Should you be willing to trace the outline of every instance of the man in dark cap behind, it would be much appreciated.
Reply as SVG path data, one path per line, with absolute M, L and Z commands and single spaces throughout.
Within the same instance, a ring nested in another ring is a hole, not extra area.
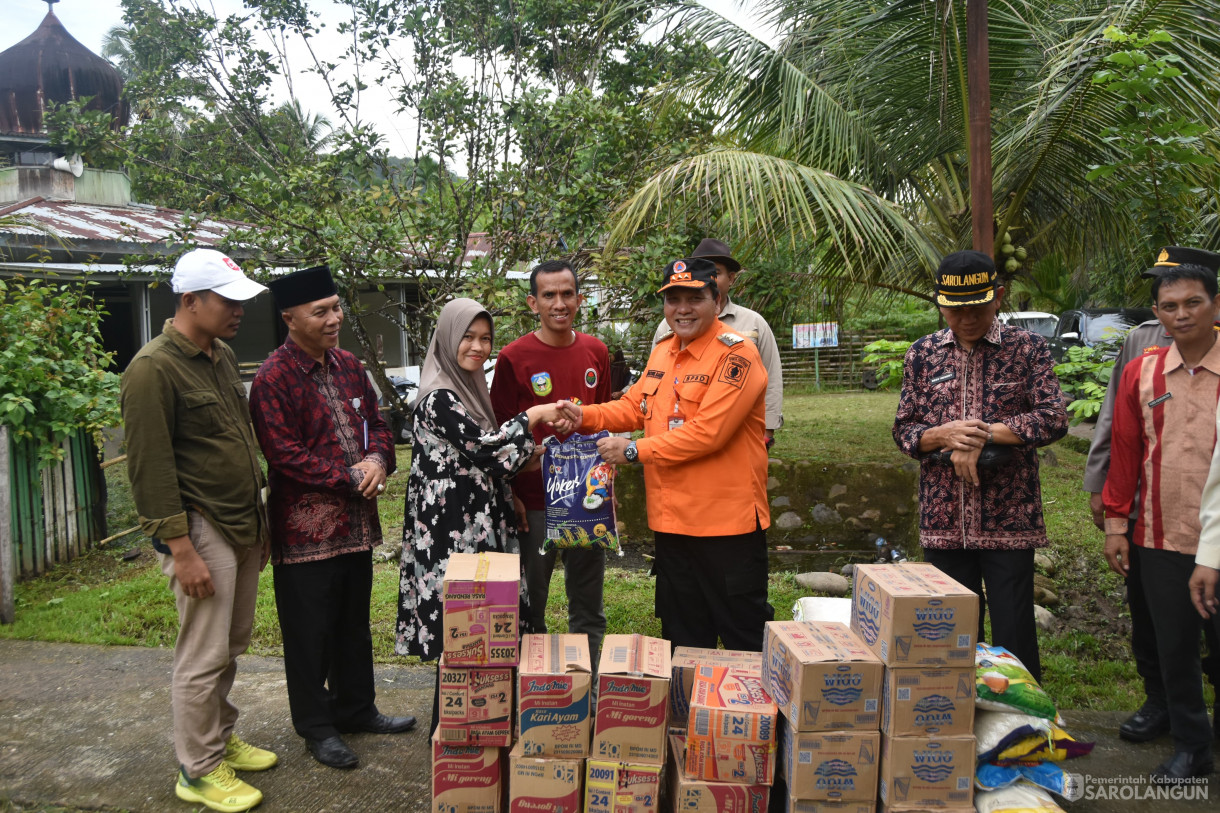
M 948 327 L 914 342 L 906 354 L 901 395 L 893 429 L 894 440 L 905 454 L 920 460 L 920 541 L 926 560 L 981 596 L 986 585 L 986 609 L 992 621 L 992 642 L 1016 654 L 1035 677 L 1040 677 L 1040 663 L 1033 609 L 1034 549 L 1048 545 L 1043 519 L 1036 447 L 1054 442 L 1067 433 L 1068 419 L 1049 347 L 1040 335 L 996 320 L 1005 289 L 997 285 L 994 260 L 979 251 L 962 251 L 945 256 L 936 274 L 936 302 Z M 979 616 L 979 640 L 983 640 L 983 612 Z
M 1119 737 L 1133 742 L 1143 742 L 1155 739 L 1170 730 L 1168 703 L 1161 675 L 1156 638 L 1140 575 L 1139 545 L 1129 547 L 1125 580 L 1128 604 L 1131 616 L 1131 645 L 1133 658 L 1145 689 L 1145 701 L 1119 728 Z M 1157 318 L 1139 324 L 1128 333 L 1113 367 L 1106 394 L 1096 420 L 1083 478 L 1083 489 L 1090 493 L 1090 507 L 1095 525 L 1104 532 L 1104 512 L 1102 493 L 1110 463 L 1112 419 L 1116 394 L 1123 369 L 1134 359 L 1172 345 L 1173 338 Z M 1152 267 L 1142 271 L 1140 277 L 1156 278 L 1166 271 L 1187 263 L 1202 266 L 1215 273 L 1220 267 L 1220 254 L 1187 247 L 1169 246 L 1162 249 Z M 1220 646 L 1213 625 L 1204 625 L 1209 653 L 1202 666 L 1214 686 L 1220 685 Z M 1220 737 L 1220 716 L 1213 726 Z M 1138 517 L 1138 509 L 1131 514 L 1131 521 Z M 1129 535 L 1135 524 L 1133 520 L 1129 525 Z
M 376 502 L 396 464 L 392 434 L 378 411 L 376 395 L 358 357 L 337 347 L 344 314 L 329 268 L 321 266 L 292 273 L 269 284 L 288 331 L 288 339 L 260 366 L 250 393 L 252 418 L 269 470 L 269 504 L 276 603 L 283 638 L 286 676 L 293 725 L 317 761 L 334 768 L 354 768 L 359 759 L 339 735 L 348 732 L 397 733 L 412 729 L 415 718 L 381 715 L 375 704 L 369 610 L 372 581 L 372 551 L 383 539 Z

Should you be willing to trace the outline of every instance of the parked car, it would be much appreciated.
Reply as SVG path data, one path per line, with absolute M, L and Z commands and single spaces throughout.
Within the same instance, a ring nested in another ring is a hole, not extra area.
M 1001 322 L 1007 324 L 1027 329 L 1044 337 L 1049 338 L 1055 335 L 1055 331 L 1058 324 L 1058 317 L 1052 313 L 1029 311 L 1022 311 L 1018 312 L 1003 312 L 997 315 Z
M 1047 340 L 1056 361 L 1062 361 L 1069 347 L 1076 346 L 1092 347 L 1104 342 L 1121 338 L 1132 328 L 1149 319 L 1154 319 L 1155 315 L 1151 308 L 1087 308 L 1066 311 L 1060 315 L 1054 335 Z

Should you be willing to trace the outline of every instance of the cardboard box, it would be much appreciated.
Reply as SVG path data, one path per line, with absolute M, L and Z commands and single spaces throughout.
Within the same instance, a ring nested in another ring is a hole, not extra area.
M 778 709 L 764 689 L 760 678 L 733 674 L 725 667 L 699 666 L 695 673 L 686 743 L 685 774 L 693 778 L 750 785 L 757 784 L 769 785 L 774 781 L 777 741 Z
M 884 668 L 879 658 L 870 651 L 862 640 L 845 625 L 833 622 L 772 621 L 766 624 L 763 651 L 764 666 L 763 685 L 773 698 L 791 728 L 800 731 L 878 729 L 880 717 L 880 699 Z
M 671 666 L 669 642 L 648 636 L 615 634 L 604 636 L 599 667 L 597 700 L 591 757 L 658 766 L 665 762 L 669 684 Z
M 548 635 L 530 634 L 523 637 L 521 663 L 518 680 L 520 744 L 525 755 L 581 758 L 589 756 L 591 667 L 587 635 L 577 634 Z
M 491 665 L 516 666 L 518 662 L 517 640 L 520 570 L 518 554 L 492 553 L 467 554 L 455 553 L 450 556 L 442 584 L 443 616 L 443 653 L 450 666 L 484 666 Z
M 890 737 L 882 735 L 881 774 L 878 794 L 881 802 L 896 808 L 923 805 L 946 807 L 969 807 L 973 801 L 973 783 L 976 760 L 974 736 L 936 737 Z
M 684 813 L 767 813 L 771 789 L 769 785 L 747 785 L 703 780 L 686 776 L 684 772 L 685 748 L 685 738 L 681 735 L 671 734 L 669 740 L 670 745 L 669 786 L 672 809 Z
M 580 813 L 583 801 L 583 781 L 585 770 L 584 760 L 580 758 L 547 758 L 526 756 L 519 741 L 509 754 L 509 770 L 508 774 L 509 796 L 508 813 Z
M 883 732 L 892 737 L 909 736 L 948 736 L 972 733 L 975 707 L 975 685 L 976 671 L 974 667 L 949 667 L 945 668 L 887 668 L 882 691 L 883 707 L 881 727 Z
M 441 742 L 435 731 L 432 740 L 432 810 L 443 810 L 447 813 L 501 813 L 501 776 L 502 772 L 501 749 L 494 747 L 463 745 L 452 745 Z
M 733 673 L 757 677 L 762 675 L 762 653 L 746 651 L 710 649 L 680 646 L 673 651 L 670 690 L 670 710 L 669 725 L 673 728 L 686 728 L 689 712 L 689 706 L 695 668 L 700 665 L 728 667 Z
M 507 747 L 512 744 L 513 670 L 508 667 L 451 667 L 442 654 L 439 672 L 439 738 L 443 743 Z
M 604 761 L 591 758 L 586 761 L 584 813 L 655 813 L 659 808 L 659 800 L 662 765 L 657 765 Z
M 784 813 L 876 813 L 876 806 L 875 802 L 824 801 L 795 799 L 789 796 L 785 800 Z
M 802 800 L 876 803 L 878 788 L 881 736 L 879 731 L 798 732 L 784 726 L 781 736 L 780 763 L 789 797 Z
M 922 561 L 876 565 L 857 565 L 854 574 L 851 627 L 887 666 L 900 667 L 929 666 L 965 666 L 974 664 L 974 650 L 978 619 L 978 596 L 931 565 Z

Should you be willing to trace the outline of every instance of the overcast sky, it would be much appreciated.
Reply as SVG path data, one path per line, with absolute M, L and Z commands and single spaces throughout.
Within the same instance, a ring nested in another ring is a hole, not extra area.
M 121 0 L 62 0 L 55 5 L 55 14 L 71 34 L 94 53 L 100 53 L 103 37 L 110 28 L 123 22 Z M 414 122 L 394 114 L 387 95 L 374 86 L 364 93 L 361 102 L 361 117 L 374 123 L 387 139 L 387 146 L 392 154 L 407 156 L 414 153 Z M 0 30 L 0 50 L 6 49 L 31 34 L 46 15 L 48 5 L 42 0 L 0 0 L 5 12 L 5 24 Z M 302 75 L 294 79 L 296 93 L 307 112 L 320 113 L 335 123 L 338 115 L 330 109 L 318 109 L 310 101 L 329 97 L 321 81 L 311 75 Z M 326 0 L 311 0 L 310 7 L 319 10 L 329 32 L 333 31 L 336 23 L 347 16 L 337 3 Z M 749 12 L 737 9 L 738 0 L 703 0 L 703 4 L 747 25 L 750 19 Z M 241 0 L 194 0 L 203 5 L 212 4 L 219 16 L 242 10 Z M 317 46 L 338 55 L 346 43 L 324 33 Z M 307 64 L 304 55 L 289 55 L 295 57 L 298 71 Z

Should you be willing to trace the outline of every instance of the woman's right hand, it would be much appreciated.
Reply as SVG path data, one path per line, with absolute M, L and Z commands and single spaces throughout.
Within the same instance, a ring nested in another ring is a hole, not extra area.
M 529 407 L 526 411 L 529 427 L 531 430 L 540 422 L 545 423 L 549 426 L 554 426 L 556 421 L 560 420 L 563 414 L 556 403 L 540 404 Z
M 583 419 L 582 407 L 570 401 L 562 400 L 555 404 L 559 411 L 559 417 L 551 424 L 556 434 L 566 435 L 575 431 L 581 427 Z

